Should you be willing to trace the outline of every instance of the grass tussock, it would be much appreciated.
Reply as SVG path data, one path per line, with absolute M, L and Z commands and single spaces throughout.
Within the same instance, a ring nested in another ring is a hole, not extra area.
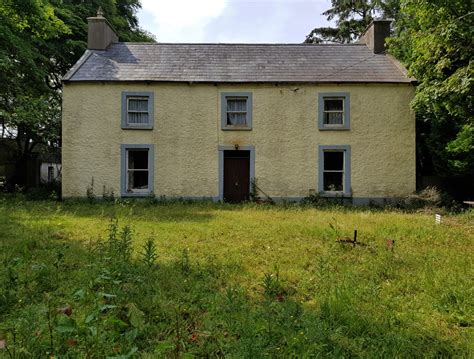
M 49 201 L 31 202 L 2 198 L 0 205 L 0 357 L 21 358 L 60 357 L 115 358 L 198 357 L 409 357 L 472 356 L 474 289 L 473 291 L 474 212 L 444 216 L 442 225 L 436 225 L 432 213 L 407 213 L 397 210 L 348 209 L 343 207 L 313 208 L 309 206 L 221 205 L 206 203 L 184 204 L 175 203 L 153 204 L 144 202 L 60 203 Z M 358 245 L 340 239 L 351 238 L 356 228 Z

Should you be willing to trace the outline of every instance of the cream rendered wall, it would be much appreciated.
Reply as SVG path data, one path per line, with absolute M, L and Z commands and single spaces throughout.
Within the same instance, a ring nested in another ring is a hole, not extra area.
M 100 195 L 103 185 L 120 194 L 120 144 L 155 144 L 155 178 L 154 189 L 157 196 L 218 197 L 218 145 L 255 145 L 255 174 L 260 188 L 272 197 L 305 197 L 310 190 L 318 190 L 318 145 L 351 145 L 351 185 L 354 197 L 367 198 L 403 197 L 415 190 L 415 119 L 408 105 L 414 94 L 413 86 L 404 84 L 285 85 L 263 84 L 230 85 L 153 83 L 149 84 L 104 83 L 68 83 L 64 85 L 63 102 L 63 197 L 85 196 L 87 185 L 94 179 L 96 194 Z M 154 91 L 155 121 L 153 130 L 121 130 L 121 91 Z M 253 93 L 253 131 L 222 131 L 220 127 L 220 92 L 240 92 Z M 350 92 L 350 131 L 319 131 L 317 122 L 318 92 Z

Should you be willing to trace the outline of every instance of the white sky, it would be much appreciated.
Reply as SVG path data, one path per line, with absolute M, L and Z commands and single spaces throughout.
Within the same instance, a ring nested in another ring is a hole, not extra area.
M 315 27 L 329 25 L 321 13 L 330 7 L 330 0 L 142 0 L 142 9 L 138 14 L 140 26 L 146 30 L 154 34 L 159 42 L 221 42 L 270 43 L 300 43 L 304 41 L 306 35 Z

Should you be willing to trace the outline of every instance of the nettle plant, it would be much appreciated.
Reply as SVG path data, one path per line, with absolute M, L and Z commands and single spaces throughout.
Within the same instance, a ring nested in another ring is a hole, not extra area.
M 74 357 L 78 355 L 89 357 L 111 357 L 130 358 L 138 351 L 137 342 L 146 332 L 147 325 L 144 312 L 139 306 L 139 293 L 144 293 L 144 287 L 157 259 L 157 247 L 152 239 L 146 242 L 137 260 L 133 260 L 133 230 L 129 225 L 120 226 L 116 217 L 109 221 L 106 238 L 90 245 L 87 255 L 89 264 L 77 271 L 77 276 L 71 277 L 65 274 L 78 259 L 69 246 L 63 243 L 54 246 L 50 252 L 51 261 L 32 264 L 20 258 L 10 260 L 6 264 L 7 278 L 3 279 L 5 291 L 1 293 L 0 308 L 5 312 L 13 311 L 22 320 L 5 320 L 0 326 L 0 355 L 3 349 L 9 358 L 32 357 Z M 28 270 L 28 275 L 22 272 L 22 265 Z

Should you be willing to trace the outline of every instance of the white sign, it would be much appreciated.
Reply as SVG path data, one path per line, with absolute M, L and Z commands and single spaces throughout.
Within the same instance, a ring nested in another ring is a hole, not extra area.
M 435 214 L 435 223 L 437 224 L 441 224 L 441 215 L 439 214 Z

